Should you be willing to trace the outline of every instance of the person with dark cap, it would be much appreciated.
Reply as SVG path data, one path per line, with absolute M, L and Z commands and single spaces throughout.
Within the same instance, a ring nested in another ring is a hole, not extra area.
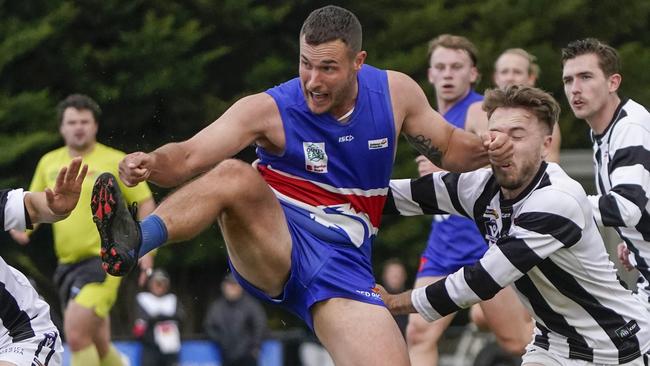
M 256 366 L 262 340 L 267 330 L 267 318 L 264 310 L 260 303 L 243 291 L 243 289 L 230 272 L 224 278 L 221 285 L 222 297 L 214 301 L 209 308 L 204 323 L 204 328 L 209 337 L 219 348 L 223 366 Z
M 142 341 L 142 347 L 141 366 L 175 366 L 179 364 L 179 355 L 181 346 L 180 327 L 183 316 L 183 311 L 175 294 L 169 292 L 170 288 L 170 279 L 167 273 L 161 269 L 155 269 L 148 280 L 148 291 L 142 292 L 137 295 L 137 318 L 134 325 L 133 334 Z

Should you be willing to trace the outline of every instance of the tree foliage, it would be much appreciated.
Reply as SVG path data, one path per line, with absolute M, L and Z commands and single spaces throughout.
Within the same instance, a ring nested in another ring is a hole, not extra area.
M 0 131 L 2 186 L 27 186 L 39 157 L 60 144 L 53 106 L 68 94 L 80 92 L 94 97 L 104 109 L 98 140 L 125 151 L 150 150 L 168 141 L 185 139 L 215 119 L 238 97 L 260 91 L 297 75 L 298 32 L 306 14 L 327 2 L 302 0 L 281 1 L 225 0 L 79 0 L 30 0 L 16 1 L 0 0 Z M 624 2 L 575 0 L 488 0 L 478 1 L 422 0 L 338 2 L 355 12 L 364 26 L 364 44 L 370 64 L 404 72 L 419 82 L 433 103 L 435 99 L 426 79 L 428 40 L 444 32 L 468 36 L 480 49 L 479 64 L 483 77 L 477 89 L 490 87 L 493 61 L 500 52 L 511 47 L 523 47 L 537 56 L 542 72 L 539 85 L 554 94 L 564 107 L 561 122 L 564 148 L 585 148 L 589 146 L 586 123 L 574 119 L 563 97 L 559 51 L 571 40 L 592 35 L 618 47 L 623 58 L 623 93 L 646 105 L 650 105 L 649 77 L 644 68 L 650 64 L 649 2 L 640 0 Z M 177 291 L 201 313 L 207 298 L 216 293 L 216 286 L 203 291 L 192 276 L 201 276 L 215 283 L 225 271 L 225 249 L 216 226 L 192 240 L 160 250 L 158 261 L 176 274 Z M 401 257 L 413 272 L 428 233 L 430 218 L 402 220 L 387 217 L 374 249 L 375 264 L 393 256 Z M 51 255 L 39 255 L 44 248 L 51 248 L 49 235 L 38 235 L 32 245 L 40 250 L 22 249 L 14 245 L 3 246 L 2 253 L 7 260 L 44 282 L 53 267 Z M 394 177 L 415 176 L 412 149 L 402 143 L 397 154 Z M 156 188 L 158 201 L 168 192 Z

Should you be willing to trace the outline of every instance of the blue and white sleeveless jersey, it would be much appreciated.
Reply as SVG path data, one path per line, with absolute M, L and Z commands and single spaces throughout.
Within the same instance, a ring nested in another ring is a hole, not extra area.
M 302 220 L 303 228 L 325 242 L 353 246 L 359 248 L 364 261 L 369 261 L 372 241 L 377 234 L 388 188 L 395 151 L 395 127 L 386 72 L 365 64 L 358 74 L 359 91 L 354 111 L 347 123 L 341 123 L 328 113 L 318 115 L 311 112 L 306 103 L 301 86 L 300 79 L 296 78 L 266 91 L 275 99 L 284 125 L 285 149 L 281 156 L 274 155 L 259 147 L 257 151 L 260 161 L 258 165 L 259 170 L 282 204 L 290 205 L 310 220 Z

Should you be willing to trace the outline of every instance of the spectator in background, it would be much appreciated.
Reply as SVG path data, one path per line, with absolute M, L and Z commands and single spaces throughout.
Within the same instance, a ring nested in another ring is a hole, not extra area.
M 221 285 L 222 297 L 214 301 L 209 308 L 204 323 L 204 328 L 209 337 L 219 348 L 222 359 L 222 366 L 256 366 L 262 340 L 267 330 L 267 318 L 263 307 L 254 299 L 244 292 L 242 288 L 230 273 L 223 280 Z
M 391 294 L 395 294 L 403 292 L 406 288 L 405 286 L 407 278 L 407 273 L 404 265 L 397 257 L 386 260 L 383 266 L 381 279 L 383 287 Z M 397 323 L 402 334 L 405 336 L 408 322 L 408 315 L 404 314 L 394 315 L 395 320 Z
M 179 354 L 181 346 L 180 327 L 183 317 L 183 311 L 176 296 L 170 292 L 170 278 L 163 269 L 155 269 L 148 280 L 148 291 L 142 292 L 137 295 L 137 317 L 133 330 L 134 336 L 142 341 L 142 349 L 141 366 L 175 366 L 179 364 Z

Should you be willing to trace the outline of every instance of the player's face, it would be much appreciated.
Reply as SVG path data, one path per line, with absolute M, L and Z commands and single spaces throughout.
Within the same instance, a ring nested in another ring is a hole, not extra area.
M 476 82 L 478 76 L 478 72 L 477 68 L 473 66 L 470 56 L 465 50 L 437 47 L 432 53 L 430 61 L 430 67 L 428 71 L 429 82 L 434 86 L 437 98 L 441 99 L 448 103 L 453 103 L 459 100 L 467 94 L 471 88 L 472 83 Z
M 69 107 L 65 109 L 60 127 L 60 132 L 65 142 L 66 146 L 76 150 L 85 150 L 95 143 L 98 129 L 98 125 L 94 118 L 93 113 L 89 110 L 85 109 L 79 110 L 73 107 Z
M 562 76 L 564 85 L 564 90 L 572 110 L 577 118 L 588 120 L 588 121 L 596 118 L 603 113 L 607 104 L 610 94 L 615 93 L 618 87 L 618 83 L 615 79 L 621 75 L 616 74 L 606 77 L 598 63 L 598 57 L 594 54 L 584 54 L 568 60 L 564 63 Z
M 302 36 L 300 46 L 300 59 L 299 72 L 304 96 L 310 111 L 316 114 L 330 113 L 337 117 L 346 114 L 355 104 L 357 93 L 357 73 L 360 69 L 365 59 L 366 54 L 364 50 L 352 57 L 348 46 L 341 40 L 332 41 L 317 45 L 309 45 Z
M 500 89 L 504 89 L 508 86 L 513 85 L 519 85 L 534 86 L 535 82 L 535 76 L 529 73 L 530 65 L 528 60 L 524 57 L 516 54 L 507 53 L 500 56 L 495 64 L 494 81 L 495 85 Z
M 523 108 L 496 108 L 489 120 L 489 131 L 498 131 L 509 135 L 512 141 L 514 150 L 511 163 L 499 166 L 493 164 L 492 168 L 497 181 L 501 187 L 512 192 L 514 197 L 525 188 L 535 176 L 543 158 L 547 154 L 551 139 L 549 132 L 533 113 Z

